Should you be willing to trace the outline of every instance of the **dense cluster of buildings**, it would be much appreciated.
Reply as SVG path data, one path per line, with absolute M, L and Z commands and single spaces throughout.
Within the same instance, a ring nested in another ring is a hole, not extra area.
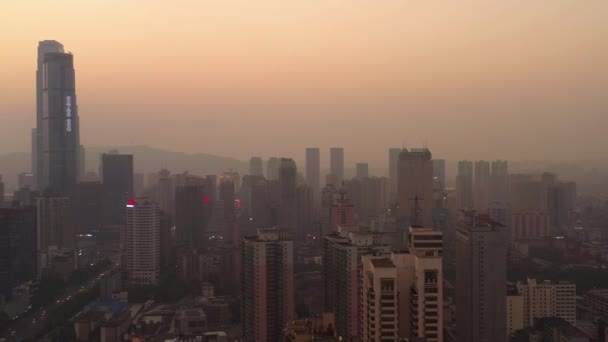
M 32 173 L 23 173 L 11 201 L 4 201 L 4 188 L 0 180 L 0 293 L 9 300 L 16 285 L 46 276 L 68 277 L 79 268 L 107 258 L 124 273 L 113 271 L 111 280 L 102 280 L 102 301 L 89 304 L 73 321 L 77 340 L 86 341 L 99 332 L 101 341 L 142 340 L 184 341 L 188 338 L 203 341 L 326 341 L 369 342 L 376 341 L 477 342 L 518 340 L 542 341 L 588 341 L 590 335 L 577 319 L 576 284 L 530 279 L 513 283 L 507 281 L 508 264 L 531 247 L 583 232 L 575 228 L 576 183 L 560 181 L 555 174 L 509 174 L 507 161 L 458 161 L 454 187 L 448 187 L 445 160 L 434 159 L 429 148 L 391 148 L 388 152 L 388 177 L 375 177 L 366 163 L 355 163 L 353 178 L 345 169 L 345 149 L 336 146 L 329 150 L 328 173 L 322 176 L 320 148 L 306 148 L 303 169 L 291 158 L 251 158 L 248 170 L 228 170 L 219 175 L 172 174 L 167 168 L 145 176 L 135 172 L 134 156 L 112 151 L 101 155 L 98 174 L 84 170 L 84 148 L 80 145 L 78 108 L 74 83 L 73 57 L 56 41 L 44 41 L 39 44 L 37 80 L 37 126 L 32 132 Z M 124 303 L 125 291 L 163 286 L 163 280 L 175 278 L 188 285 L 192 297 L 176 304 L 150 302 L 136 307 Z M 608 295 L 598 290 L 586 293 L 582 305 L 596 323 L 608 314 Z M 298 296 L 298 285 L 321 277 L 315 297 L 322 298 L 320 307 L 313 306 L 314 299 Z M 602 248 L 587 240 L 586 248 L 602 256 Z

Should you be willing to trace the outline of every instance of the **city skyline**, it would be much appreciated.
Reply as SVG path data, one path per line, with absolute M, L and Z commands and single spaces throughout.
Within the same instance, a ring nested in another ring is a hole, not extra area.
M 244 160 L 253 155 L 294 156 L 308 144 L 312 131 L 321 149 L 339 144 L 349 151 L 346 158 L 372 162 L 371 158 L 384 154 L 387 147 L 406 142 L 408 146 L 428 145 L 438 157 L 449 159 L 488 159 L 496 155 L 503 159 L 590 159 L 603 157 L 606 98 L 602 81 L 605 71 L 606 46 L 593 43 L 604 39 L 608 33 L 601 21 L 608 5 L 596 0 L 579 7 L 566 1 L 519 4 L 470 2 L 459 4 L 405 4 L 391 1 L 372 5 L 331 1 L 320 4 L 283 4 L 273 1 L 250 4 L 238 2 L 234 6 L 212 3 L 204 5 L 188 2 L 178 8 L 168 5 L 88 4 L 66 1 L 70 11 L 44 4 L 32 8 L 19 4 L 4 4 L 6 16 L 0 27 L 9 33 L 14 26 L 25 30 L 6 38 L 12 52 L 0 64 L 0 71 L 7 81 L 0 92 L 0 116 L 11 118 L 11 129 L 0 128 L 0 153 L 30 150 L 24 133 L 34 126 L 32 115 L 36 109 L 31 86 L 36 63 L 32 54 L 38 41 L 54 38 L 79 57 L 75 61 L 84 146 L 151 145 L 178 151 L 215 153 Z M 160 134 L 169 126 L 177 135 Z M 208 20 L 197 20 L 196 13 L 205 13 Z M 378 131 L 384 132 L 373 139 L 365 138 Z M 258 132 L 275 139 L 258 139 Z M 105 22 L 113 22 L 113 29 L 106 28 Z M 137 47 L 127 42 L 138 40 Z M 146 33 L 136 27 L 147 27 Z

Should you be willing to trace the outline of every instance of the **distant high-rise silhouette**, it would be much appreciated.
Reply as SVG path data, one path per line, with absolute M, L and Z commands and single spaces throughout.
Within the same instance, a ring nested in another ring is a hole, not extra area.
M 416 201 L 420 210 L 418 221 L 416 224 L 428 227 L 432 227 L 433 191 L 433 167 L 432 156 L 430 150 L 426 148 L 420 148 L 416 149 L 403 149 L 400 154 L 399 160 L 398 179 L 398 201 L 399 206 L 398 213 L 401 229 L 408 229 L 410 224 L 414 224 L 414 212 Z
M 251 157 L 250 161 L 249 162 L 249 175 L 256 176 L 263 176 L 263 161 L 261 157 Z
M 105 153 L 101 155 L 100 172 L 100 176 L 103 184 L 104 194 L 105 223 L 112 224 L 124 224 L 125 220 L 125 205 L 127 200 L 135 197 L 133 179 L 133 155 L 119 154 L 114 151 L 110 153 Z
M 389 175 L 389 196 L 388 200 L 392 203 L 392 202 L 397 201 L 398 187 L 398 175 L 399 159 L 399 155 L 401 151 L 401 148 L 389 148 L 389 161 L 388 165 Z
M 266 167 L 267 169 L 266 174 L 266 178 L 269 180 L 278 180 L 279 176 L 279 174 L 280 158 L 274 157 L 272 157 L 268 159 Z
M 335 185 L 340 188 L 344 179 L 344 148 L 338 147 L 331 147 L 330 150 L 330 172 L 335 178 Z
M 36 169 L 37 187 L 42 190 L 49 190 L 55 195 L 67 195 L 74 190 L 79 177 L 79 168 L 80 146 L 78 109 L 75 88 L 75 74 L 72 54 L 63 52 L 63 46 L 55 41 L 41 41 L 38 48 L 37 90 L 37 118 L 36 139 L 37 152 Z
M 208 217 L 208 208 L 211 204 L 206 195 L 205 182 L 204 178 L 190 176 L 185 179 L 184 183 L 175 188 L 175 217 L 176 239 L 178 244 L 194 248 L 199 248 L 203 246 L 204 238 L 203 233 L 204 233 Z
M 297 227 L 297 207 L 296 198 L 297 172 L 296 165 L 293 159 L 283 158 L 281 160 L 279 171 L 280 195 L 280 209 L 279 226 L 284 229 L 294 233 Z
M 356 178 L 365 178 L 369 177 L 369 167 L 368 163 L 357 163 L 356 166 Z
M 490 175 L 490 163 L 486 161 L 481 160 L 475 162 L 474 166 L 475 170 L 473 191 L 474 197 L 474 205 L 476 209 L 480 212 L 487 213 L 490 201 L 490 192 L 491 188 Z
M 470 161 L 458 161 L 458 171 L 456 179 L 456 186 L 457 202 L 458 208 L 463 209 L 471 209 L 474 207 L 473 188 L 473 163 Z
M 309 186 L 311 190 L 312 197 L 313 203 L 313 210 L 314 216 L 318 216 L 320 206 L 321 194 L 321 182 L 320 159 L 320 148 L 306 148 L 306 167 L 306 182 Z

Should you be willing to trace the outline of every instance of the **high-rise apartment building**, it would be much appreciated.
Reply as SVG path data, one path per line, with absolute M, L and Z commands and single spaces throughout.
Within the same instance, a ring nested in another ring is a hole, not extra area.
M 510 338 L 515 332 L 519 330 L 524 329 L 524 298 L 517 290 L 516 286 L 510 283 L 507 287 L 506 308 L 506 326 L 507 338 Z
M 295 162 L 289 158 L 281 158 L 281 161 L 279 169 L 279 175 L 280 193 L 279 224 L 280 228 L 287 230 L 293 233 L 297 227 L 297 206 L 296 199 L 297 171 Z
M 344 179 L 344 148 L 338 147 L 331 147 L 330 150 L 330 172 L 335 178 L 335 185 L 340 188 Z
M 320 214 L 321 196 L 321 181 L 320 158 L 320 148 L 306 148 L 305 155 L 306 153 L 306 170 L 305 179 L 306 183 L 309 187 L 311 193 L 312 201 L 312 214 L 314 219 L 318 219 Z
M 320 193 L 321 189 L 321 182 L 320 159 L 320 148 L 306 148 L 305 152 L 306 162 L 306 182 L 311 188 L 314 193 Z
M 333 224 L 334 220 L 333 215 L 334 212 L 333 207 L 335 200 L 338 195 L 338 191 L 336 187 L 332 184 L 328 184 L 323 188 L 321 196 L 321 204 L 320 215 L 321 229 L 322 233 L 326 234 L 334 231 Z
M 263 161 L 261 157 L 251 157 L 250 161 L 249 162 L 249 175 L 254 176 L 263 176 Z
M 457 204 L 459 209 L 470 209 L 474 208 L 473 178 L 474 177 L 473 164 L 471 161 L 458 161 L 458 171 L 456 179 L 456 186 Z
M 139 198 L 127 201 L 126 208 L 125 253 L 124 252 L 125 264 L 125 268 L 128 274 L 129 283 L 135 285 L 157 284 L 160 278 L 161 224 L 161 218 L 159 205 L 146 198 Z
M 398 176 L 399 160 L 399 156 L 401 152 L 401 148 L 390 148 L 388 152 L 389 161 L 388 165 L 389 193 L 389 197 L 388 199 L 390 203 L 397 201 L 398 189 Z
M 250 342 L 264 341 L 273 342 L 283 341 L 283 330 L 293 319 L 295 314 L 294 295 L 293 250 L 293 242 L 286 239 L 287 232 L 276 228 L 266 228 L 258 230 L 257 236 L 243 239 L 242 246 L 242 258 L 243 262 L 242 277 L 242 327 L 243 341 Z
M 543 239 L 551 236 L 552 234 L 549 215 L 543 212 L 535 211 L 527 211 L 521 212 L 512 213 L 509 221 L 510 223 L 510 240 L 532 240 Z
M 39 189 L 48 190 L 55 196 L 63 196 L 68 195 L 74 190 L 79 177 L 79 161 L 80 151 L 79 120 L 77 102 L 75 90 L 75 74 L 72 54 L 63 52 L 63 46 L 55 41 L 41 41 L 38 47 L 37 94 L 37 136 L 36 140 L 37 148 L 37 169 L 36 176 Z
M 546 317 L 559 317 L 574 325 L 576 324 L 576 308 L 577 304 L 576 297 L 576 284 L 568 282 L 555 282 L 547 281 L 537 282 L 536 279 L 527 279 L 527 282 L 518 282 L 516 286 L 518 293 L 523 297 L 524 307 L 524 323 L 526 327 L 533 327 L 535 319 Z
M 119 154 L 115 151 L 101 155 L 100 170 L 100 175 L 104 191 L 104 205 L 105 213 L 104 222 L 108 224 L 124 224 L 125 220 L 125 205 L 128 199 L 134 198 L 133 161 L 133 155 Z
M 323 266 L 325 298 L 324 305 L 325 312 L 332 312 L 335 316 L 335 332 L 344 342 L 359 341 L 360 329 L 360 283 L 361 255 L 373 255 L 379 253 L 390 253 L 390 248 L 382 239 L 382 234 L 367 232 L 357 232 L 343 233 L 337 232 L 323 236 L 323 255 L 324 259 Z
M 398 181 L 398 215 L 400 228 L 406 230 L 412 225 L 428 226 L 432 226 L 433 192 L 433 168 L 432 155 L 429 149 L 425 148 L 415 148 L 410 150 L 404 149 L 401 152 L 399 158 Z
M 509 182 L 508 165 L 508 161 L 504 160 L 494 160 L 491 165 L 490 186 L 490 201 L 499 201 L 503 202 L 508 200 L 509 192 Z
M 354 206 L 351 201 L 347 196 L 345 190 L 340 190 L 337 197 L 333 199 L 335 200 L 332 206 L 331 218 L 332 218 L 331 232 L 338 232 L 338 227 L 349 227 L 355 225 L 355 211 Z
M 456 237 L 456 299 L 457 334 L 459 341 L 481 342 L 492 341 L 500 342 L 506 340 L 506 274 L 507 236 L 506 228 L 499 223 L 494 221 L 487 215 L 477 215 L 474 210 L 465 210 L 457 228 Z
M 369 167 L 368 163 L 356 163 L 356 178 L 360 179 L 369 177 Z
M 410 227 L 409 252 L 394 252 L 384 255 L 366 255 L 362 257 L 361 294 L 361 341 L 368 342 L 382 340 L 400 341 L 404 339 L 415 340 L 419 339 L 431 342 L 443 341 L 442 246 L 442 234 L 438 229 L 417 227 Z
M 475 168 L 473 192 L 474 196 L 474 205 L 476 209 L 483 213 L 487 213 L 489 207 L 491 190 L 490 187 L 491 183 L 490 168 L 490 163 L 486 161 L 480 160 L 475 162 L 474 167 Z

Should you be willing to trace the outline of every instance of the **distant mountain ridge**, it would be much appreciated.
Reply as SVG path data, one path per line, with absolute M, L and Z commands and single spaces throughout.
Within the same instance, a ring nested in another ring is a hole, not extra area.
M 174 173 L 188 172 L 195 175 L 218 174 L 229 169 L 233 169 L 243 174 L 247 169 L 247 162 L 232 158 L 224 157 L 206 153 L 189 153 L 170 151 L 148 146 L 105 146 L 101 147 L 86 147 L 85 156 L 86 170 L 98 173 L 99 168 L 100 154 L 115 150 L 122 154 L 134 154 L 135 172 L 147 174 L 165 168 Z M 0 173 L 3 177 L 7 193 L 16 189 L 18 173 L 29 172 L 31 163 L 30 154 L 25 151 L 0 155 Z

